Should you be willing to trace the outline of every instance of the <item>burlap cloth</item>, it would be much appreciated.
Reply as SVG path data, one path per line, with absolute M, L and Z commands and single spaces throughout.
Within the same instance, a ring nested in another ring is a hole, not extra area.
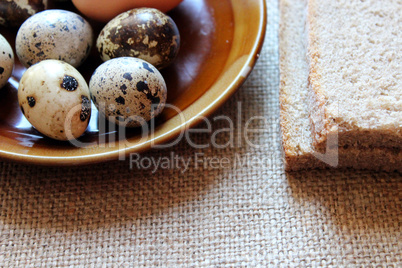
M 195 149 L 185 141 L 170 149 L 145 153 L 141 157 L 159 159 L 173 156 L 179 159 L 194 159 L 186 172 L 181 166 L 161 169 L 153 173 L 151 168 L 130 169 L 130 161 L 117 161 L 96 165 L 73 168 L 56 168 L 40 167 L 4 162 L 0 163 L 0 263 L 2 267 L 49 267 L 72 266 L 107 267 L 155 266 L 170 267 L 278 267 L 299 266 L 346 267 L 359 266 L 402 267 L 401 221 L 401 175 L 394 173 L 376 173 L 361 171 L 319 171 L 285 174 L 281 157 L 278 118 L 278 5 L 276 0 L 270 0 L 268 4 L 269 12 L 269 23 L 266 41 L 260 58 L 253 72 L 245 84 L 211 119 L 223 114 L 238 122 L 239 112 L 233 107 L 241 107 L 241 125 L 236 124 L 233 138 L 238 141 L 244 140 L 245 123 L 249 122 L 249 128 L 266 130 L 250 132 L 247 137 L 255 146 L 237 143 L 234 147 Z M 211 134 L 192 134 L 193 141 L 199 144 L 211 144 Z M 226 120 L 215 120 L 213 130 L 228 128 Z M 225 166 L 219 169 L 208 158 L 227 159 Z M 223 133 L 218 136 L 218 142 L 225 143 L 231 135 Z M 194 160 L 196 153 L 200 159 L 197 165 Z

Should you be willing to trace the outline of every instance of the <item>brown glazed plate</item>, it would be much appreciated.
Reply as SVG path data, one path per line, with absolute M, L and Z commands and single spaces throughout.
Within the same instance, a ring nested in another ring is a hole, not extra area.
M 267 16 L 266 4 L 265 0 L 185 0 L 168 14 L 175 20 L 181 34 L 181 48 L 178 56 L 173 65 L 161 71 L 168 86 L 168 105 L 160 116 L 144 128 L 120 130 L 115 126 L 111 126 L 98 116 L 96 109 L 93 107 L 90 123 L 87 130 L 79 140 L 74 143 L 55 141 L 45 137 L 35 130 L 22 115 L 18 103 L 17 94 L 18 82 L 26 69 L 16 60 L 13 74 L 6 86 L 0 90 L 0 159 L 35 164 L 61 166 L 87 164 L 125 158 L 131 153 L 142 152 L 168 143 L 180 136 L 187 129 L 194 126 L 217 109 L 240 87 L 252 70 L 258 58 L 264 40 Z M 88 82 L 92 73 L 101 63 L 95 47 L 86 62 L 78 68 Z M 17 29 L 0 28 L 0 33 L 5 36 L 13 47 Z M 91 21 L 96 34 L 103 26 Z

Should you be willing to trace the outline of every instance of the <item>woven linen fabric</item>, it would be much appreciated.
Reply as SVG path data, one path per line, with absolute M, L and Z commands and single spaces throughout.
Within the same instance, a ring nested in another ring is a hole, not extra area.
M 401 210 L 401 175 L 394 173 L 375 173 L 367 171 L 312 171 L 286 174 L 282 160 L 279 129 L 278 72 L 278 4 L 276 0 L 268 0 L 269 22 L 266 39 L 259 61 L 248 80 L 230 100 L 210 118 L 214 130 L 228 128 L 228 122 L 221 119 L 226 116 L 236 122 L 233 137 L 226 131 L 216 136 L 216 143 L 224 144 L 231 138 L 236 141 L 235 145 L 197 149 L 184 140 L 175 147 L 141 154 L 141 159 L 191 159 L 186 169 L 178 164 L 155 170 L 146 162 L 139 168 L 129 160 L 110 162 L 88 166 L 63 168 L 35 166 L 5 162 L 0 162 L 0 267 L 248 267 L 402 267 Z M 193 142 L 199 144 L 211 144 L 211 135 L 206 133 L 190 134 Z

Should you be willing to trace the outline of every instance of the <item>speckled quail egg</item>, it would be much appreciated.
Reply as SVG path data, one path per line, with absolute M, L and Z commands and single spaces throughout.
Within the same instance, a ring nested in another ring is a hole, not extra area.
M 11 77 L 14 65 L 14 56 L 13 51 L 10 45 L 6 39 L 1 35 L 0 36 L 0 88 L 2 88 L 7 82 L 10 77 Z
M 46 9 L 48 5 L 48 0 L 0 0 L 0 24 L 7 26 L 19 26 L 27 19 L 38 12 L 42 11 Z
M 150 8 L 140 8 L 130 10 L 119 15 L 112 20 L 103 28 L 98 37 L 96 45 L 101 57 L 104 62 L 112 58 L 128 56 L 140 58 L 147 61 L 159 69 L 166 67 L 174 60 L 178 53 L 180 45 L 180 35 L 177 27 L 175 23 L 170 17 L 156 9 Z
M 99 111 L 108 120 L 124 127 L 135 127 L 143 125 L 145 122 L 150 120 L 161 113 L 166 103 L 167 93 L 166 83 L 158 70 L 146 61 L 132 57 L 120 57 L 105 62 L 96 69 L 90 80 L 89 86 L 92 100 Z
M 22 24 L 17 34 L 16 41 L 16 53 L 22 64 L 27 67 L 46 59 L 54 59 L 64 61 L 76 67 L 83 63 L 89 54 L 93 43 L 93 31 L 90 25 L 84 18 L 79 15 L 69 11 L 53 9 L 41 12 L 31 17 Z
M 80 136 L 84 133 L 88 125 L 91 112 L 91 107 L 90 94 L 87 83 L 78 71 L 72 66 L 62 61 L 54 60 L 44 60 L 27 69 L 20 81 L 18 91 L 18 98 L 20 107 L 22 112 L 30 123 L 41 133 L 51 138 L 58 140 L 71 140 Z

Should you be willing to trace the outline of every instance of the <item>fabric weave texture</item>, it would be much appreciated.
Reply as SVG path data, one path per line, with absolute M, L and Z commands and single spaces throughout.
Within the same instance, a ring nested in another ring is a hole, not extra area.
M 335 171 L 331 170 L 286 173 L 283 166 L 279 128 L 278 9 L 277 0 L 268 0 L 268 28 L 263 50 L 255 68 L 246 82 L 231 99 L 210 118 L 225 115 L 235 121 L 250 122 L 249 128 L 265 130 L 249 133 L 248 137 L 257 147 L 245 144 L 223 148 L 195 149 L 184 140 L 173 148 L 143 153 L 140 157 L 155 158 L 176 156 L 192 160 L 198 153 L 204 160 L 215 157 L 241 160 L 241 164 L 223 168 L 191 163 L 185 172 L 179 168 L 160 169 L 153 173 L 151 169 L 130 168 L 129 160 L 78 167 L 62 168 L 34 166 L 0 161 L 0 267 L 245 267 L 402 267 L 402 203 L 401 196 L 402 176 L 397 173 L 376 173 L 368 171 Z M 207 133 L 191 135 L 196 144 L 209 144 L 211 137 Z M 243 140 L 244 124 L 235 125 L 234 140 Z M 220 129 L 228 127 L 224 120 L 215 120 L 212 129 Z M 219 142 L 227 142 L 228 136 L 224 133 L 217 137 Z M 257 164 L 249 159 L 262 159 L 263 165 Z M 241 114 L 235 108 L 241 105 Z

